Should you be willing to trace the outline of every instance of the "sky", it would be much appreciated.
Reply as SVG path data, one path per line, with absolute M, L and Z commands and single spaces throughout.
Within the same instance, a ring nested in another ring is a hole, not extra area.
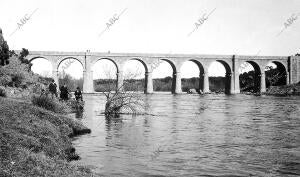
M 17 49 L 26 48 L 32 51 L 76 51 L 107 52 L 116 53 L 120 52 L 129 53 L 166 53 L 238 55 L 273 55 L 278 56 L 293 55 L 300 52 L 300 17 L 300 0 L 188 0 L 25 0 L 0 0 L 0 26 L 3 30 L 3 34 L 11 49 Z M 182 76 L 186 77 L 199 75 L 196 65 L 187 62 L 183 67 Z M 155 78 L 172 72 L 170 65 L 164 63 L 153 73 Z M 220 64 L 214 63 L 209 69 L 209 75 L 222 75 L 225 71 Z M 29 18 L 19 29 L 18 24 L 23 17 Z M 100 63 L 94 72 L 96 76 L 101 74 Z M 291 17 L 295 18 L 289 25 L 285 25 Z M 114 22 L 110 20 L 122 13 Z M 133 62 L 132 68 L 138 64 Z M 106 29 L 109 22 L 111 27 Z M 205 20 L 198 20 L 205 16 Z

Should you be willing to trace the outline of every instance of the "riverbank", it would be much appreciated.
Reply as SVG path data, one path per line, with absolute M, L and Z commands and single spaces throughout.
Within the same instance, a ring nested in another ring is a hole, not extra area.
M 283 96 L 291 96 L 296 95 L 300 96 L 300 82 L 296 84 L 292 84 L 280 86 L 270 86 L 270 88 L 268 88 L 266 93 L 264 94 L 268 95 Z
M 82 166 L 71 165 L 68 161 L 79 159 L 71 142 L 71 137 L 81 134 L 90 133 L 90 130 L 77 121 L 62 115 L 40 108 L 21 100 L 0 97 L 0 158 L 0 174 L 4 176 L 51 176 L 55 177 L 62 176 L 71 177 L 78 176 L 93 176 L 93 175 L 90 169 Z

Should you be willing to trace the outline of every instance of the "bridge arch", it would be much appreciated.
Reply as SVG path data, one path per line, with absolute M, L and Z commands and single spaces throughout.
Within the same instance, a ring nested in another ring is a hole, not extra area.
M 78 58 L 69 56 L 67 57 L 63 57 L 59 59 L 58 58 L 57 65 L 57 69 L 56 67 L 58 80 L 58 85 L 62 86 L 63 85 L 67 85 L 68 89 L 71 91 L 75 91 L 78 86 L 82 91 L 83 89 L 84 80 L 83 77 L 83 73 L 85 69 L 83 61 Z
M 40 74 L 38 75 L 49 78 L 53 78 L 53 64 L 48 58 L 40 56 L 35 56 L 37 57 L 32 57 L 32 58 L 28 60 L 32 65 L 31 64 L 30 70 L 36 74 Z
M 182 89 L 183 92 L 187 92 L 191 89 L 196 89 L 197 92 L 203 92 L 204 80 L 204 75 L 205 71 L 204 66 L 201 62 L 196 59 L 189 59 L 185 61 L 182 64 L 179 69 L 181 74 L 184 75 L 184 73 L 187 71 L 184 71 L 185 67 L 187 67 L 187 63 L 191 63 L 194 65 L 193 67 L 197 67 L 198 71 L 197 70 L 197 75 L 193 74 L 195 75 L 190 74 L 190 76 L 188 76 L 193 78 L 183 78 L 184 76 L 182 76 Z M 192 68 L 192 66 L 193 65 L 189 65 L 190 69 L 194 74 L 195 68 Z
M 171 92 L 171 93 L 175 94 L 176 93 L 180 93 L 181 91 L 181 77 L 179 72 L 177 68 L 176 67 L 175 63 L 170 60 L 165 58 L 161 58 L 160 60 L 165 61 L 170 64 L 171 67 L 173 71 L 172 77 Z
M 145 72 L 149 72 L 149 70 L 147 65 L 142 59 L 138 58 L 132 58 L 128 60 L 134 60 L 138 61 L 144 66 Z
M 226 61 L 221 59 L 217 59 L 217 60 L 211 62 L 208 66 L 210 66 L 207 68 L 210 68 L 213 62 L 216 62 L 221 63 L 225 70 L 224 87 L 225 87 L 224 89 L 224 93 L 226 94 L 230 94 L 232 91 L 232 85 L 233 87 L 232 82 L 233 81 L 232 74 L 233 76 L 232 68 L 231 68 L 229 63 Z
M 60 65 L 61 65 L 61 63 L 68 59 L 70 59 L 77 60 L 82 66 L 82 68 L 85 68 L 84 63 L 79 59 L 75 57 L 66 57 L 62 58 L 57 61 L 57 65 L 56 69 L 58 70 Z
M 243 91 L 251 92 L 255 93 L 260 92 L 261 88 L 261 82 L 266 82 L 261 80 L 265 78 L 263 76 L 263 78 L 261 77 L 264 72 L 264 71 L 257 62 L 249 60 L 246 60 L 245 62 L 240 64 L 239 67 L 239 81 L 240 89 Z M 242 66 L 245 63 L 246 63 L 252 67 L 254 69 L 248 68 L 250 67 L 246 65 Z
M 149 93 L 153 93 L 152 73 L 149 72 L 148 66 L 146 62 L 145 62 L 140 58 L 133 57 L 125 61 L 122 66 L 123 76 L 124 74 L 123 79 L 127 81 L 125 82 L 124 83 L 124 90 L 131 91 L 142 91 L 147 94 Z
M 36 56 L 31 58 L 30 57 L 29 62 L 35 61 L 33 60 L 38 59 L 40 59 L 41 58 L 46 60 L 50 62 L 51 62 L 49 59 L 43 56 Z
M 98 62 L 102 60 L 107 60 L 112 62 L 116 68 L 117 73 L 121 72 L 120 71 L 120 67 L 116 61 L 111 58 L 105 57 L 101 58 L 99 58 L 95 60 L 92 64 L 93 67 L 97 62 Z
M 249 63 L 254 69 L 256 73 L 257 71 L 260 75 L 263 71 L 263 70 L 257 62 L 248 60 L 246 61 L 245 62 Z
M 195 59 L 191 59 L 186 61 L 191 61 L 195 63 L 198 67 L 200 72 L 200 74 L 205 72 L 205 69 L 203 64 L 199 61 Z
M 286 85 L 288 82 L 288 72 L 286 66 L 282 62 L 274 60 L 272 60 L 264 67 L 266 75 L 266 85 L 267 87 L 271 86 Z M 270 64 L 276 65 L 276 68 L 272 67 L 272 65 Z
M 100 57 L 102 58 L 97 58 L 92 62 L 90 66 L 91 72 L 91 79 L 93 82 L 93 91 L 99 92 L 108 91 L 114 90 L 123 86 L 123 71 L 121 67 L 123 65 L 119 65 L 116 60 L 113 59 L 108 57 Z
M 176 67 L 175 63 L 168 59 L 163 58 L 159 60 L 166 61 L 168 63 L 169 63 L 173 70 L 173 74 L 177 72 L 178 72 Z
M 232 68 L 231 70 L 230 64 L 223 60 L 215 60 L 220 63 L 224 66 L 226 73 L 227 74 L 232 73 Z
M 181 84 L 176 84 L 176 78 L 181 78 L 176 76 L 181 74 L 177 72 L 176 63 L 168 58 L 152 58 L 151 61 L 151 67 L 149 73 L 151 75 L 153 74 L 154 79 L 153 80 L 153 90 L 156 91 L 163 91 L 163 92 L 167 91 L 171 91 L 171 93 L 175 93 L 176 89 L 176 85 L 180 86 L 180 91 L 181 89 Z M 149 82 L 150 86 L 152 83 Z M 181 79 L 180 80 L 180 81 L 178 80 L 180 83 Z

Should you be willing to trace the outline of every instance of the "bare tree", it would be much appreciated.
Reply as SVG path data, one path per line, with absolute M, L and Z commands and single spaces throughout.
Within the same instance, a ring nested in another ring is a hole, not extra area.
M 134 82 L 128 82 L 128 81 L 139 78 L 142 76 L 143 72 L 138 68 L 140 67 L 133 67 L 137 69 L 133 70 L 127 70 L 127 71 L 124 75 L 124 81 L 122 85 L 118 88 L 110 87 L 105 91 L 103 92 L 106 97 L 105 112 L 104 112 L 106 116 L 111 117 L 115 117 L 120 115 L 121 114 L 147 114 L 145 111 L 146 105 L 144 100 L 141 94 L 137 93 L 137 89 L 134 89 L 136 86 Z M 157 61 L 153 62 L 150 66 L 151 71 L 152 71 L 158 67 L 163 61 L 162 61 L 158 59 Z M 103 70 L 108 78 L 112 78 L 111 70 L 108 70 L 109 67 L 105 67 L 107 68 L 103 68 Z M 127 89 L 125 89 L 124 90 L 125 84 Z
M 105 111 L 105 115 L 115 117 L 120 115 L 121 114 L 142 114 L 145 105 L 143 100 L 140 94 L 136 93 L 137 92 L 122 91 L 122 88 L 120 87 L 115 92 L 111 90 L 107 92 L 103 92 L 106 97 Z
M 129 89 L 125 90 L 124 87 L 125 83 L 126 84 L 127 88 L 134 87 L 134 84 L 124 82 L 123 85 L 116 89 L 114 87 L 110 87 L 110 84 L 107 90 L 103 92 L 106 98 L 105 111 L 105 115 L 109 117 L 116 117 L 120 115 L 121 114 L 144 114 L 145 104 L 145 103 L 141 95 L 135 91 L 132 91 L 135 89 Z M 128 72 L 125 76 L 127 80 L 133 79 L 141 75 L 139 70 L 138 72 L 138 69 L 137 72 Z

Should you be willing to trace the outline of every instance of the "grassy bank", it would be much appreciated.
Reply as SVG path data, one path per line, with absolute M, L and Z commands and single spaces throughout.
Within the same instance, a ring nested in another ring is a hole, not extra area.
M 300 82 L 296 84 L 292 84 L 280 86 L 269 86 L 271 87 L 267 89 L 266 95 L 270 95 L 283 96 L 296 95 L 300 95 Z
M 56 177 L 61 176 L 71 177 L 78 176 L 93 176 L 91 171 L 87 168 L 81 166 L 77 166 L 69 164 L 68 161 L 79 158 L 71 144 L 70 137 L 85 133 L 89 133 L 91 131 L 78 122 L 62 115 L 32 105 L 21 100 L 0 97 L 0 160 L 0 176 L 16 176 L 20 177 L 25 176 L 52 176 Z

